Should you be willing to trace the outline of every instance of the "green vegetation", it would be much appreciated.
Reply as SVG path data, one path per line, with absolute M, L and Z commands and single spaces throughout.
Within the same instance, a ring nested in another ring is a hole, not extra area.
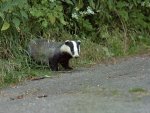
M 26 50 L 29 40 L 36 37 L 42 37 L 58 41 L 62 41 L 68 39 L 79 39 L 82 41 L 81 46 L 81 52 L 82 50 L 81 58 L 77 61 L 73 61 L 74 65 L 83 66 L 96 63 L 106 58 L 109 58 L 117 56 L 121 56 L 139 53 L 144 50 L 145 52 L 150 46 L 150 4 L 149 0 L 129 0 L 123 1 L 107 0 L 0 0 L 0 86 L 6 83 L 7 84 L 19 82 L 29 77 L 39 75 L 36 70 L 46 68 L 37 66 L 36 64 L 29 64 Z M 34 71 L 37 74 L 33 74 Z

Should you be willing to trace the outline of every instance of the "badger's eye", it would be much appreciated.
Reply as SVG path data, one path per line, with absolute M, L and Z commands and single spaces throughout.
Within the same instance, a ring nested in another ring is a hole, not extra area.
M 69 45 L 72 55 L 74 55 L 74 47 L 72 43 L 69 44 Z

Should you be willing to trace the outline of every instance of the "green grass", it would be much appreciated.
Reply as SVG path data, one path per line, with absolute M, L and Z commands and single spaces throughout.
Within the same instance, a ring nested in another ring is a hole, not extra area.
M 51 75 L 51 71 L 47 68 L 43 67 L 39 67 L 38 65 L 32 66 L 32 68 L 31 68 L 26 65 L 26 66 L 20 62 L 18 62 L 11 60 L 1 60 L 0 58 L 0 71 L 1 69 L 0 74 L 0 88 L 5 87 L 12 84 L 17 84 L 23 82 L 23 81 L 32 79 L 34 77 L 46 77 Z

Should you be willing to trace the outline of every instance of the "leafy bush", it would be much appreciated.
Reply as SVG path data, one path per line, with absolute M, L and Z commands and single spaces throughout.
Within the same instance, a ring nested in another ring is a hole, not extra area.
M 59 0 L 61 1 L 55 0 L 35 0 L 37 1 L 26 0 L 20 1 L 22 0 L 2 0 L 0 6 L 0 13 L 1 21 L 0 23 L 2 27 L 1 26 L 1 31 L 4 31 L 9 29 L 7 28 L 13 29 L 15 29 L 11 27 L 15 27 L 17 31 L 21 31 L 23 32 L 27 31 L 31 33 L 34 33 L 40 30 L 45 30 L 42 32 L 47 33 L 45 32 L 54 29 L 56 33 L 57 31 L 62 30 L 68 31 L 72 34 L 82 35 L 84 34 L 86 36 L 93 32 L 97 34 L 101 33 L 101 29 L 102 27 L 107 25 L 109 30 L 112 31 L 112 29 L 119 27 L 120 29 L 127 33 L 129 29 L 130 30 L 144 30 L 149 31 L 150 29 L 150 14 L 149 16 L 150 8 L 150 2 L 147 0 L 137 0 L 139 1 L 133 0 L 122 1 L 106 0 L 108 1 L 100 0 Z
M 27 0 L 22 0 L 24 1 L 18 0 L 3 0 L 5 1 L 1 1 L 0 8 L 0 14 L 1 20 L 0 25 L 2 25 L 1 30 L 2 31 L 8 30 L 8 28 L 11 28 L 13 31 L 14 27 L 13 29 L 14 26 L 16 28 L 15 29 L 19 31 L 21 26 L 24 26 L 25 28 L 24 24 L 25 26 L 28 19 L 29 19 L 28 16 L 27 11 L 26 11 L 28 8 Z

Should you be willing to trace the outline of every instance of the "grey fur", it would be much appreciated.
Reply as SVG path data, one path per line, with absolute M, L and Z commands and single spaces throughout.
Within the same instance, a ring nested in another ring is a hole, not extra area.
M 29 54 L 32 58 L 34 60 L 38 62 L 39 62 L 49 65 L 49 58 L 53 57 L 54 53 L 59 51 L 59 47 L 64 43 L 56 42 L 51 42 L 45 39 L 34 39 L 29 42 L 28 50 Z

